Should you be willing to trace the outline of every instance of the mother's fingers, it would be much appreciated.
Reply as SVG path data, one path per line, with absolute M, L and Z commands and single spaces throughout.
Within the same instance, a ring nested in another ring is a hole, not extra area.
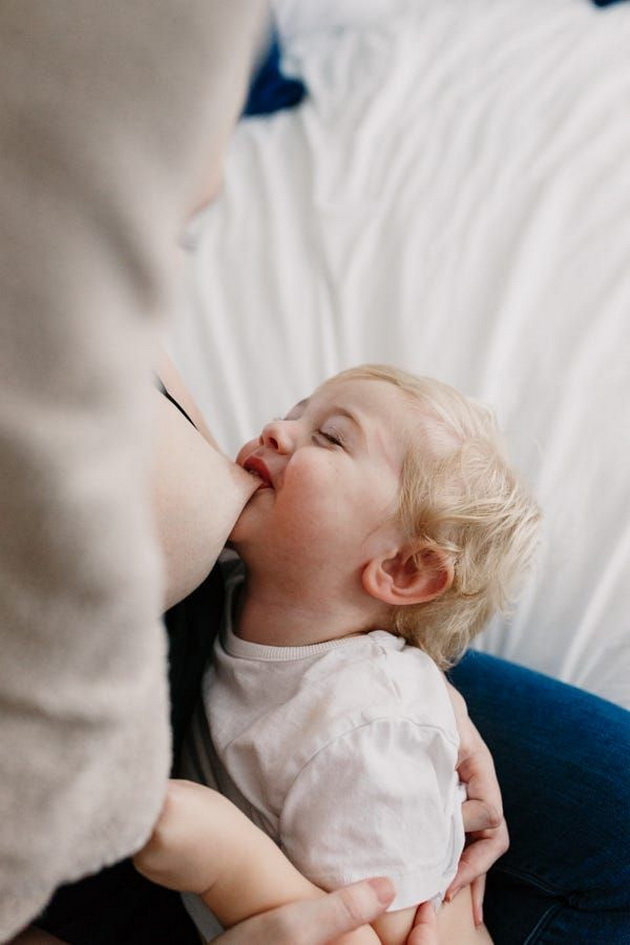
M 480 743 L 464 757 L 460 761 L 458 768 L 459 779 L 466 784 L 467 795 L 468 799 L 485 802 L 490 810 L 494 810 L 498 815 L 502 817 L 502 799 L 494 765 L 492 758 L 485 744 Z
M 474 922 L 476 926 L 480 926 L 483 922 L 483 901 L 485 892 L 486 880 L 486 875 L 484 874 L 473 881 L 471 885 L 471 892 Z
M 504 820 L 499 827 L 491 831 L 486 831 L 478 837 L 473 837 L 462 853 L 458 866 L 457 873 L 446 894 L 446 898 L 450 900 L 464 886 L 471 884 L 480 877 L 485 875 L 498 858 L 509 848 L 509 836 Z
M 438 936 L 437 921 L 435 910 L 431 902 L 425 902 L 418 909 L 415 917 L 414 926 L 407 939 L 406 945 L 440 945 Z
M 390 880 L 384 877 L 360 882 L 313 900 L 307 900 L 289 904 L 242 922 L 215 940 L 216 945 L 250 945 L 254 942 L 258 945 L 325 945 L 332 939 L 373 921 L 384 912 L 395 896 L 395 890 Z
M 509 835 L 505 818 L 491 806 L 481 801 L 468 801 L 463 806 L 464 825 L 467 836 L 467 844 L 460 859 L 458 875 L 452 885 L 460 886 L 473 881 L 479 876 L 488 872 L 490 868 L 509 848 Z
M 503 823 L 503 817 L 501 812 L 492 804 L 480 799 L 468 799 L 462 806 L 462 812 L 465 832 L 468 834 L 476 833 L 480 831 L 495 830 L 501 827 Z

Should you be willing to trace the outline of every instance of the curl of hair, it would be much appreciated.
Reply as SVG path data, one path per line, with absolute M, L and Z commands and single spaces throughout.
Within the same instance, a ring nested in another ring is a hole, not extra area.
M 427 652 L 443 669 L 455 663 L 495 611 L 508 612 L 533 558 L 538 542 L 540 512 L 537 504 L 506 458 L 492 412 L 444 383 L 428 378 L 415 376 L 385 365 L 365 365 L 345 371 L 340 376 L 379 380 L 394 384 L 418 406 L 418 434 L 408 443 L 402 471 L 397 518 L 402 523 L 407 541 L 428 567 L 432 559 L 451 561 L 454 577 L 449 587 L 432 601 L 392 608 L 390 630 Z

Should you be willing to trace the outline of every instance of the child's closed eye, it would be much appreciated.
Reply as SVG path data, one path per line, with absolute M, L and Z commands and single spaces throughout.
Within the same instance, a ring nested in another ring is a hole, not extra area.
M 343 439 L 337 431 L 324 429 L 319 429 L 314 433 L 314 438 L 320 438 L 325 440 L 329 443 L 336 446 L 343 447 L 344 443 Z

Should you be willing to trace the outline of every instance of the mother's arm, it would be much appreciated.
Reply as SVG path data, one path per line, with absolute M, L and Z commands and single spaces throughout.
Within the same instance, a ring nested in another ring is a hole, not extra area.
M 154 472 L 154 500 L 158 537 L 163 551 L 165 571 L 165 609 L 181 600 L 201 583 L 216 561 L 242 509 L 261 483 L 243 470 L 220 451 L 191 395 L 169 358 L 164 353 L 161 357 L 158 372 L 162 383 L 193 420 L 195 428 L 169 400 L 156 390 L 156 454 Z

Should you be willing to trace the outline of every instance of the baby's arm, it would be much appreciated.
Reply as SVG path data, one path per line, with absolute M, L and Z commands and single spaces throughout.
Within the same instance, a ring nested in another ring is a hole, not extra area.
M 197 893 L 225 927 L 230 927 L 247 918 L 293 901 L 323 896 L 322 891 L 303 877 L 291 864 L 272 841 L 223 796 L 203 786 L 185 781 L 171 781 L 160 817 L 149 842 L 133 860 L 139 871 L 153 881 L 170 888 Z M 370 926 L 363 926 L 358 930 L 337 938 L 333 945 L 379 945 L 379 938 Z

